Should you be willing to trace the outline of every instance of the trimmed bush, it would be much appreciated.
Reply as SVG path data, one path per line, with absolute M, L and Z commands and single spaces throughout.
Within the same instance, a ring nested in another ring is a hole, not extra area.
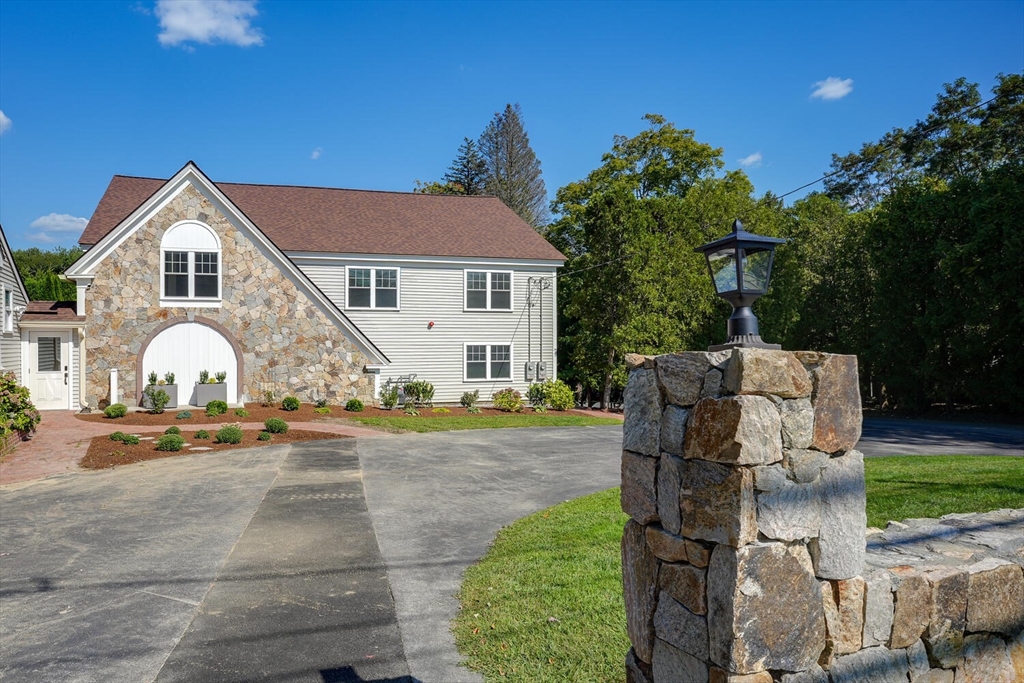
M 228 405 L 225 401 L 217 400 L 213 400 L 208 403 L 206 407 L 206 415 L 212 417 L 218 416 L 226 413 L 228 409 Z
M 116 431 L 109 435 L 110 440 L 115 441 L 122 442 L 126 434 L 120 431 Z
M 219 443 L 236 444 L 241 443 L 243 436 L 243 430 L 239 427 L 235 425 L 227 425 L 220 429 L 216 434 L 216 442 Z
M 170 401 L 170 397 L 165 390 L 156 388 L 153 386 L 149 386 L 144 391 L 144 395 L 150 406 L 150 412 L 156 414 L 163 414 L 166 404 Z
M 119 440 L 123 443 L 127 445 L 137 445 L 140 443 L 140 439 L 137 435 L 126 434 Z
M 166 435 L 166 433 L 157 439 L 156 444 L 156 451 L 168 451 L 173 452 L 180 451 L 185 442 L 184 438 L 178 434 L 171 433 Z
M 314 408 L 314 413 L 324 415 L 331 413 L 331 409 L 326 406 L 318 407 Z
M 294 396 L 286 396 L 282 401 L 282 408 L 287 411 L 295 411 L 299 409 L 301 404 L 298 398 Z
M 188 410 L 184 410 L 176 414 L 176 419 L 188 419 L 192 417 L 192 412 Z
M 474 407 L 479 398 L 479 388 L 471 392 L 468 391 L 463 393 L 460 399 L 460 405 L 466 408 Z
M 210 433 L 206 430 L 199 430 L 194 433 L 193 437 L 194 439 L 205 440 L 210 438 Z
M 249 417 L 249 412 L 244 408 L 238 408 L 234 410 L 235 416 L 242 417 Z
M 289 426 L 282 418 L 268 418 L 264 423 L 266 431 L 272 433 L 283 434 L 287 433 Z
M 497 409 L 506 412 L 522 412 L 524 405 L 522 395 L 515 389 L 510 387 L 494 393 L 492 396 L 492 404 Z
M 558 411 L 562 411 L 570 409 L 575 406 L 575 394 L 571 388 L 564 382 L 559 380 L 545 382 L 546 386 L 545 392 L 547 403 L 551 408 Z
M 176 426 L 171 426 L 166 429 L 164 433 L 166 435 L 180 435 L 182 430 Z
M 407 383 L 404 387 L 404 391 L 407 401 L 411 399 L 415 405 L 432 405 L 432 401 L 435 391 L 434 385 L 425 381 L 414 381 Z
M 542 410 L 546 404 L 546 395 L 545 388 L 546 382 L 542 383 L 532 383 L 529 387 L 527 393 L 527 398 L 531 405 L 536 409 L 539 406 Z
M 127 407 L 125 404 L 117 403 L 110 405 L 104 409 L 104 413 L 105 417 L 113 419 L 124 417 L 127 413 Z
M 271 433 L 267 431 L 262 431 L 258 434 L 257 439 L 259 441 L 271 441 L 272 437 Z
M 358 412 L 362 412 L 364 409 L 364 405 L 362 401 L 357 398 L 353 398 L 346 402 L 345 407 L 345 411 Z

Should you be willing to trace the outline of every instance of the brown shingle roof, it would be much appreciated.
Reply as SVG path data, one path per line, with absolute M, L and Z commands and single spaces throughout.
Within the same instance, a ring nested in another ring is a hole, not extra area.
M 77 301 L 28 301 L 25 312 L 21 315 L 21 321 L 85 321 L 84 316 L 77 315 Z
M 564 256 L 495 197 L 470 197 L 293 186 L 217 183 L 218 187 L 283 251 L 528 259 L 563 260 Z M 163 185 L 165 180 L 114 175 L 79 241 L 83 245 L 94 245 Z

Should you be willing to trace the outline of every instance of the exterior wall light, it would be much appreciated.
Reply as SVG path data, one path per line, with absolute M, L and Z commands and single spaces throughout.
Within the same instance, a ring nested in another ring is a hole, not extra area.
M 733 312 L 728 321 L 728 338 L 724 344 L 710 346 L 708 351 L 717 351 L 735 348 L 752 348 L 781 349 L 781 345 L 764 343 L 759 334 L 757 317 L 752 312 L 751 305 L 768 290 L 775 247 L 787 241 L 783 239 L 766 237 L 747 232 L 737 219 L 733 224 L 732 234 L 694 249 L 705 254 L 716 293 L 733 306 Z

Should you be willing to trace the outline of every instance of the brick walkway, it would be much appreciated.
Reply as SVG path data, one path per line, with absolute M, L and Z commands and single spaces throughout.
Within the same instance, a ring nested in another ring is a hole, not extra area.
M 92 437 L 107 435 L 119 429 L 123 431 L 162 431 L 176 422 L 172 419 L 165 425 L 137 426 L 118 426 L 79 420 L 74 417 L 74 411 L 43 411 L 41 422 L 31 439 L 22 443 L 0 463 L 0 486 L 80 471 L 77 463 L 86 454 Z M 306 422 L 289 423 L 290 428 L 320 431 L 354 437 L 366 437 L 383 436 L 382 432 L 337 424 Z M 217 425 L 182 425 L 178 422 L 177 426 L 182 427 L 185 432 L 213 428 Z M 243 423 L 243 429 L 263 429 L 263 422 Z

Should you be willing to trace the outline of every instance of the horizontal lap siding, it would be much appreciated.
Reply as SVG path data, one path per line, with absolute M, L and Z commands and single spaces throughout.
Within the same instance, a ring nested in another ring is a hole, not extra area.
M 21 344 L 19 327 L 16 320 L 11 333 L 0 332 L 0 365 L 5 370 L 14 372 L 22 382 L 21 351 Z M 5 289 L 14 292 L 13 298 L 15 306 L 26 306 L 27 303 L 23 297 L 11 264 L 5 257 L 0 268 L 0 279 Z M 0 321 L 0 330 L 2 330 L 2 321 Z
M 460 266 L 423 264 L 400 266 L 400 311 L 345 309 L 345 270 L 343 265 L 304 264 L 299 260 L 300 269 L 391 359 L 391 364 L 381 372 L 381 379 L 416 373 L 418 379 L 435 384 L 435 403 L 456 403 L 464 392 L 479 388 L 482 400 L 488 400 L 493 392 L 511 385 L 524 393 L 529 384 L 524 378 L 524 366 L 528 359 L 530 324 L 524 310 L 527 297 L 527 278 L 531 276 L 552 276 L 555 270 L 541 268 L 513 269 L 513 312 L 464 312 L 464 268 Z M 511 341 L 513 346 L 512 381 L 463 382 L 464 343 L 507 344 Z M 543 360 L 547 361 L 549 377 L 554 371 L 554 286 L 543 294 Z M 534 361 L 540 360 L 540 306 L 534 306 L 532 313 L 532 355 Z M 388 262 L 349 262 L 350 267 L 396 267 Z M 510 270 L 502 267 L 481 266 L 480 270 Z M 435 323 L 432 329 L 427 327 L 430 320 Z

